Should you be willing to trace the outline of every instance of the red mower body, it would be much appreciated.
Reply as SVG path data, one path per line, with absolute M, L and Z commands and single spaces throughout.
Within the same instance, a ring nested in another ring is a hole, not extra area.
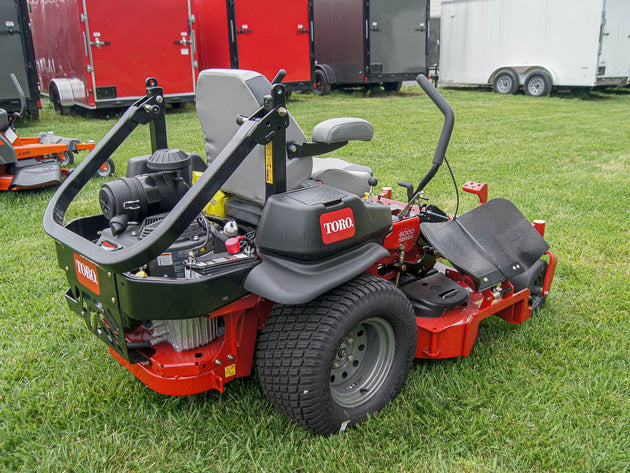
M 227 142 L 216 156 L 209 153 L 209 165 L 199 156 L 168 147 L 161 87 L 147 80 L 147 96 L 130 107 L 81 168 L 71 175 L 53 198 L 44 216 L 44 229 L 55 240 L 59 266 L 64 269 L 70 286 L 65 295 L 70 308 L 84 319 L 89 330 L 106 343 L 113 357 L 152 390 L 169 395 L 188 395 L 211 390 L 223 391 L 227 382 L 251 374 L 255 353 L 257 373 L 264 394 L 281 412 L 312 431 L 328 435 L 340 431 L 381 409 L 396 396 L 416 359 L 442 359 L 469 355 L 478 336 L 480 323 L 493 314 L 512 324 L 521 324 L 546 303 L 557 262 L 543 236 L 545 224 L 539 220 L 532 224 L 509 199 L 488 199 L 488 185 L 467 181 L 462 190 L 479 198 L 479 205 L 459 216 L 449 215 L 424 199 L 423 190 L 442 164 L 454 122 L 453 109 L 422 74 L 416 79 L 445 118 L 431 168 L 417 186 L 404 182 L 408 202 L 394 201 L 390 187 L 375 195 L 376 180 L 370 168 L 318 158 L 354 140 L 371 141 L 374 130 L 367 121 L 352 117 L 330 119 L 315 125 L 310 142 L 303 136 L 287 110 L 285 88 L 252 71 L 218 69 L 201 72 L 197 104 L 206 139 L 215 139 L 231 103 L 224 98 L 239 97 L 238 109 L 240 127 L 226 131 Z M 98 196 L 103 214 L 84 216 L 64 224 L 63 216 L 70 202 L 109 155 L 107 150 L 118 145 L 140 123 L 150 123 L 153 154 L 130 158 L 126 178 L 103 184 Z M 216 93 L 221 107 L 204 100 Z M 218 121 L 211 120 L 205 112 L 217 113 Z M 256 201 L 260 188 L 265 198 Z M 257 96 L 263 88 L 271 94 Z

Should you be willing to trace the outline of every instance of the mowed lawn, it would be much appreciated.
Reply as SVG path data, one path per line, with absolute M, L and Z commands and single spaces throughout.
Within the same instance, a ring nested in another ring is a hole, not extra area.
M 356 428 L 326 439 L 312 434 L 281 416 L 265 399 L 254 376 L 227 384 L 225 393 L 212 392 L 188 397 L 168 397 L 150 391 L 108 355 L 106 347 L 84 328 L 82 320 L 68 310 L 63 295 L 67 282 L 57 265 L 53 242 L 42 230 L 43 212 L 55 189 L 0 194 L 0 471 L 313 472 L 474 472 L 577 471 L 621 472 L 630 470 L 630 196 L 630 89 L 601 92 L 566 92 L 539 99 L 522 95 L 500 96 L 484 90 L 443 89 L 443 93 L 453 107 L 457 121 L 447 155 L 460 187 L 467 180 L 487 182 L 491 196 L 512 199 L 528 218 L 547 220 L 546 238 L 559 259 L 554 285 L 545 308 L 533 319 L 517 327 L 492 317 L 482 324 L 482 333 L 469 358 L 416 362 L 400 395 L 383 411 Z M 335 93 L 327 97 L 295 94 L 288 106 L 308 135 L 317 122 L 335 116 L 359 116 L 372 122 L 376 131 L 372 143 L 354 143 L 334 154 L 373 168 L 381 186 L 393 186 L 399 199 L 404 195 L 397 181 L 418 182 L 430 165 L 443 118 L 416 86 L 394 94 Z M 22 120 L 17 131 L 25 137 L 47 130 L 85 140 L 100 140 L 115 122 L 115 117 L 57 116 L 47 104 L 38 122 Z M 193 105 L 167 115 L 170 145 L 191 152 L 203 153 L 203 137 Z M 456 200 L 452 180 L 444 167 L 426 190 L 426 196 L 447 212 L 455 212 Z M 137 130 L 114 155 L 118 176 L 124 176 L 127 158 L 150 152 L 147 127 Z M 97 196 L 102 180 L 92 180 L 72 213 L 98 212 Z M 476 196 L 460 193 L 460 213 L 476 206 Z

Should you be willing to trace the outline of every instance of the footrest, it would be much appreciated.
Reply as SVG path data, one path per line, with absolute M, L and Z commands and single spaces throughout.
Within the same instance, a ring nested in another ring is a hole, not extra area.
M 436 250 L 460 271 L 470 276 L 475 282 L 479 291 L 492 287 L 503 281 L 526 271 L 548 250 L 549 246 L 522 213 L 508 200 L 499 198 L 492 200 L 449 222 L 431 223 L 421 223 L 421 230 L 424 237 Z
M 401 283 L 400 288 L 410 301 L 417 317 L 441 317 L 447 309 L 459 306 L 467 303 L 470 295 L 466 289 L 446 277 L 443 273 L 435 272 L 435 273 L 407 284 Z

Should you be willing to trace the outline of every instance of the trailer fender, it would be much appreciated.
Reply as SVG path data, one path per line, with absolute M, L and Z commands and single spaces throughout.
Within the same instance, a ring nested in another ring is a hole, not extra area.
M 316 70 L 320 69 L 319 70 L 323 71 L 329 84 L 333 84 L 336 83 L 336 76 L 334 71 L 332 67 L 327 64 L 317 64 L 315 68 Z
M 54 93 L 58 94 L 59 105 L 63 106 L 72 107 L 75 103 L 74 94 L 72 84 L 70 79 L 56 78 L 57 79 L 52 79 L 49 85 L 49 95 L 53 101 L 53 95 Z
M 350 280 L 363 272 L 379 260 L 389 256 L 389 252 L 379 244 L 371 242 L 331 258 L 315 262 L 307 262 L 290 260 L 266 253 L 260 252 L 262 263 L 251 270 L 245 281 L 244 287 L 248 291 L 275 302 L 288 305 L 302 304 L 310 301 L 330 290 Z

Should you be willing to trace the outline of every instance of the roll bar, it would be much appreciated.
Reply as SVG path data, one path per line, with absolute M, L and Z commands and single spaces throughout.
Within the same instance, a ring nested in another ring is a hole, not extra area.
M 416 195 L 421 192 L 435 175 L 444 160 L 446 152 L 454 125 L 454 114 L 452 109 L 446 100 L 431 83 L 426 76 L 421 74 L 417 76 L 416 81 L 427 95 L 442 113 L 444 116 L 444 122 L 433 159 L 433 165 L 429 171 L 421 181 L 415 190 L 414 195 L 411 200 L 415 199 Z
M 115 272 L 129 271 L 157 257 L 179 237 L 253 149 L 257 145 L 271 142 L 275 153 L 285 149 L 285 131 L 289 123 L 288 113 L 284 107 L 285 92 L 283 85 L 277 84 L 272 87 L 273 100 L 249 117 L 189 191 L 181 199 L 151 234 L 132 246 L 112 251 L 106 250 L 71 230 L 70 225 L 64 226 L 63 219 L 69 205 L 98 169 L 114 151 L 139 124 L 162 123 L 164 119 L 164 101 L 161 88 L 157 87 L 157 82 L 149 84 L 147 80 L 147 96 L 133 104 L 104 138 L 61 186 L 51 200 L 44 215 L 43 226 L 48 235 L 99 265 Z M 274 162 L 274 170 L 281 164 Z M 166 136 L 159 140 L 165 144 Z M 286 166 L 286 158 L 282 164 Z M 279 187 L 276 192 L 283 191 Z

